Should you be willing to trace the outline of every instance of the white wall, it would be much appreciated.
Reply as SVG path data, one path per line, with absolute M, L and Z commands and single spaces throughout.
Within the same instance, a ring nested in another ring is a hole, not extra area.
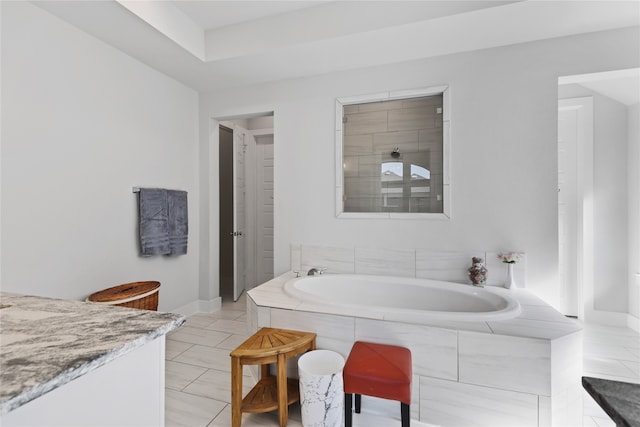
M 198 97 L 197 93 L 26 2 L 2 2 L 2 291 L 77 299 L 98 290 L 130 281 L 157 280 L 161 281 L 160 310 L 170 310 L 198 299 Z M 162 257 L 141 258 L 138 254 L 136 233 L 137 207 L 132 186 L 155 186 L 187 190 L 189 194 L 189 246 L 187 255 L 172 258 Z
M 628 249 L 627 196 L 627 111 L 624 105 L 603 96 L 594 96 L 594 256 L 595 260 L 594 271 L 594 309 L 604 311 L 627 312 L 628 257 L 622 255 Z
M 273 110 L 275 114 L 275 274 L 289 269 L 290 243 L 365 247 L 416 248 L 463 251 L 481 248 L 488 251 L 521 250 L 527 253 L 527 285 L 552 304 L 559 304 L 557 232 L 557 76 L 635 67 L 639 65 L 640 33 L 636 28 L 545 41 L 331 74 L 297 80 L 217 91 L 201 96 L 201 123 L 210 118 Z M 337 219 L 335 215 L 334 102 L 337 97 L 430 86 L 448 83 L 451 87 L 452 189 L 452 217 L 451 221 Z M 215 153 L 205 151 L 209 142 L 208 131 L 201 129 L 201 148 L 212 164 L 203 181 L 217 174 Z M 213 214 L 210 222 L 217 223 Z
M 640 104 L 636 104 L 628 108 L 628 216 L 629 224 L 628 228 L 629 244 L 629 282 L 629 301 L 628 312 L 637 318 L 640 318 L 640 166 Z

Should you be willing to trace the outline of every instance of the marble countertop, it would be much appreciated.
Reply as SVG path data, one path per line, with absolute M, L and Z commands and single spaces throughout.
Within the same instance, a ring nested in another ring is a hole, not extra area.
M 38 397 L 71 381 L 161 336 L 183 324 L 186 319 L 182 315 L 124 308 L 106 305 L 22 295 L 0 292 L 0 415 L 5 414 Z
M 640 426 L 640 385 L 636 384 L 589 377 L 582 377 L 582 383 L 585 389 L 612 419 L 617 425 L 627 427 L 631 426 L 636 427 Z
M 419 323 L 431 326 L 511 336 L 549 340 L 553 340 L 579 331 L 583 328 L 577 320 L 566 317 L 538 297 L 523 289 L 511 290 L 498 288 L 497 292 L 503 292 L 513 297 L 520 303 L 521 312 L 516 318 L 505 320 L 466 322 L 433 320 Z M 386 317 L 384 312 L 363 307 L 358 308 L 306 302 L 291 296 L 284 291 L 284 284 L 289 280 L 297 276 L 292 272 L 287 272 L 247 292 L 257 306 L 349 316 L 381 320 L 394 320 Z

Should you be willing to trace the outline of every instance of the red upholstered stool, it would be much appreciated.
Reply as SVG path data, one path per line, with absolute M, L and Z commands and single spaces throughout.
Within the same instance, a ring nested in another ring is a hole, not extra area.
M 411 384 L 412 378 L 412 362 L 410 350 L 403 347 L 358 341 L 354 343 L 343 370 L 345 401 L 345 427 L 352 427 L 352 395 L 355 394 L 355 412 L 360 414 L 361 400 L 361 394 L 375 397 L 399 401 L 401 405 L 401 411 L 402 427 L 409 427 L 410 423 Z

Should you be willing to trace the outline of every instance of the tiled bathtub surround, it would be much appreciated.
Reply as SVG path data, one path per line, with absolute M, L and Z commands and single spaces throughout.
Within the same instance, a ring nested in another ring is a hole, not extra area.
M 565 317 L 525 290 L 510 291 L 519 301 L 523 309 L 519 317 L 506 321 L 415 324 L 374 319 L 364 309 L 356 313 L 337 306 L 304 303 L 283 293 L 283 284 L 295 274 L 287 273 L 248 292 L 248 316 L 251 331 L 263 326 L 296 328 L 316 332 L 318 348 L 329 349 L 346 356 L 355 340 L 365 340 L 409 347 L 413 353 L 414 371 L 411 412 L 412 418 L 426 423 L 447 426 L 467 425 L 492 426 L 514 426 L 580 425 L 582 421 L 580 376 L 582 367 L 582 333 L 577 323 Z M 300 258 L 302 266 L 319 264 L 330 269 L 350 265 L 334 254 L 345 254 L 349 251 L 302 247 Z M 391 416 L 397 412 L 396 406 L 377 399 L 374 405 L 383 415 Z M 452 266 L 445 260 L 432 261 L 431 266 Z M 354 251 L 353 272 L 358 264 L 358 251 Z
M 291 267 L 293 271 L 301 271 L 304 275 L 312 267 L 327 267 L 327 273 L 351 273 L 424 278 L 428 279 L 449 281 L 459 283 L 470 284 L 466 271 L 471 265 L 471 257 L 480 257 L 484 259 L 488 274 L 486 285 L 495 286 L 503 286 L 506 278 L 507 266 L 498 259 L 498 252 L 476 251 L 471 252 L 435 251 L 419 249 L 349 248 L 306 245 L 292 245 L 291 252 Z M 515 279 L 518 287 L 526 288 L 526 254 L 514 267 Z
M 176 330 L 167 339 L 166 387 L 166 427 L 229 427 L 231 421 L 230 398 L 230 373 L 229 352 L 250 336 L 248 329 L 241 335 L 236 334 L 235 324 L 221 323 L 220 319 L 234 320 L 245 323 L 247 302 L 245 292 L 237 302 L 222 302 L 222 310 L 212 313 L 202 313 L 191 316 L 186 322 L 191 332 L 187 335 L 178 335 Z M 640 335 L 634 330 L 588 324 L 583 324 L 584 345 L 583 358 L 583 375 L 636 383 L 640 383 Z M 353 417 L 354 427 L 378 427 L 401 426 L 397 402 L 387 402 L 389 416 L 381 416 L 379 413 L 385 402 L 381 401 L 376 407 L 364 406 L 362 413 Z M 584 408 L 583 427 L 615 427 L 615 425 L 586 391 L 582 393 Z M 501 403 L 499 390 L 485 395 L 477 394 L 475 386 L 469 386 L 469 395 L 464 407 L 480 405 L 488 409 Z M 279 427 L 278 412 L 262 414 L 244 414 L 242 427 Z M 189 363 L 175 361 L 183 353 L 190 353 L 193 348 L 214 350 L 213 357 L 221 361 L 217 365 L 211 358 L 193 359 Z M 299 403 L 290 406 L 288 427 L 301 427 Z M 247 370 L 243 383 L 247 393 L 258 377 L 249 376 Z M 415 417 L 410 424 L 414 427 L 432 427 L 432 424 L 417 422 Z M 445 393 L 448 382 L 444 381 L 435 400 Z M 413 394 L 418 392 L 419 384 L 413 383 Z M 211 336 L 212 330 L 218 331 L 221 336 Z M 471 425 L 475 423 L 458 423 L 458 425 Z M 217 349 L 227 351 L 217 353 Z M 521 423 L 513 423 L 514 427 Z

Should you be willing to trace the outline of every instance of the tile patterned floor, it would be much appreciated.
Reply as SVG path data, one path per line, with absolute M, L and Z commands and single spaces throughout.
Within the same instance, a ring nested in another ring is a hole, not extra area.
M 640 334 L 628 328 L 619 328 L 585 324 L 583 337 L 584 345 L 583 374 L 587 376 L 640 384 Z M 616 425 L 585 391 L 584 394 L 584 410 L 583 425 L 591 427 L 612 427 Z
M 244 295 L 235 303 L 223 303 L 221 311 L 210 314 L 199 314 L 189 317 L 185 325 L 167 338 L 166 371 L 166 401 L 165 414 L 167 427 L 181 426 L 226 427 L 231 426 L 230 387 L 230 363 L 229 352 L 246 339 L 249 335 L 246 331 L 246 301 Z M 629 329 L 608 327 L 596 325 L 584 325 L 584 375 L 628 382 L 640 383 L 640 334 Z M 614 427 L 614 423 L 585 392 L 584 397 L 584 426 L 595 427 Z M 242 427 L 278 426 L 277 412 L 262 414 L 244 414 Z M 384 419 L 364 412 L 353 419 L 355 427 L 384 427 L 399 424 L 399 420 Z M 301 427 L 299 404 L 290 406 L 290 427 Z M 253 381 L 249 375 L 244 377 L 245 394 L 251 388 Z M 425 427 L 428 425 L 412 421 L 412 427 Z

